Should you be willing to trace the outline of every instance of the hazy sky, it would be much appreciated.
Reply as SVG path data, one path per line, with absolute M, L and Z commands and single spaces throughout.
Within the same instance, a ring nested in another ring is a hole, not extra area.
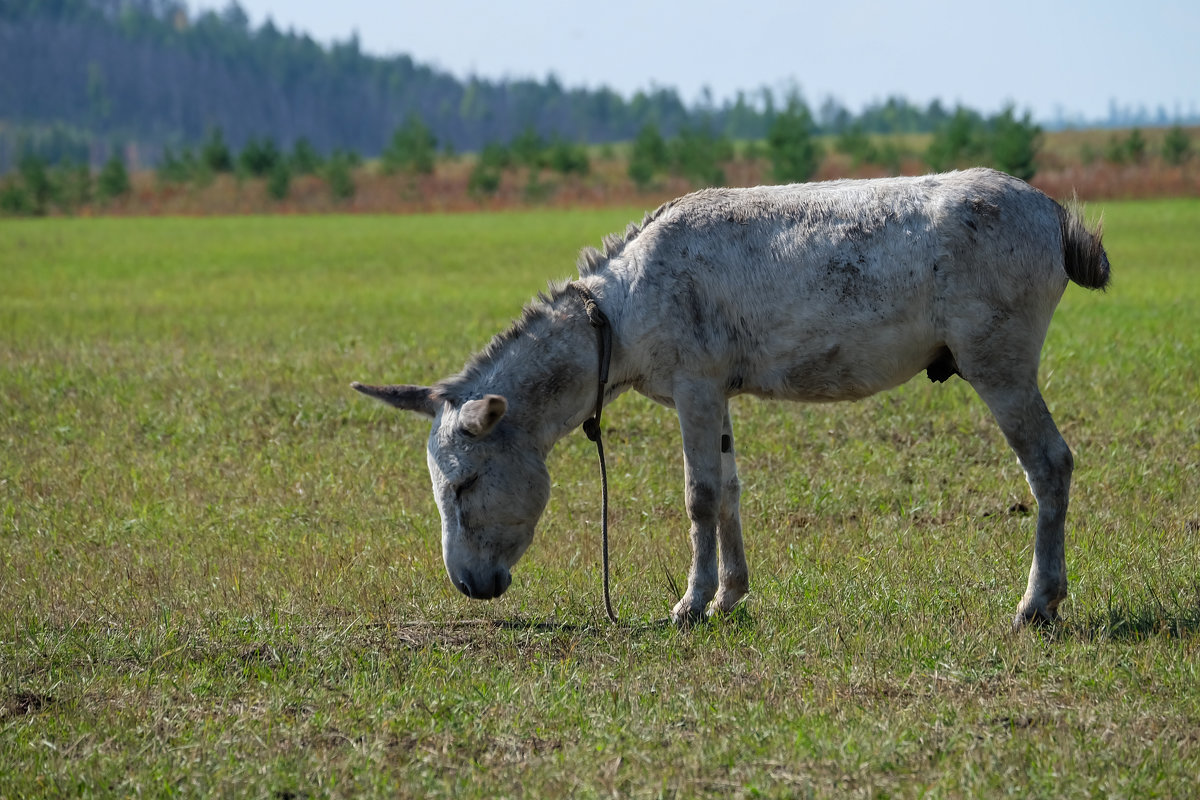
M 711 1 L 606 0 L 585 4 L 559 0 L 468 2 L 464 0 L 239 0 L 257 28 L 269 15 L 278 27 L 307 33 L 322 43 L 347 40 L 356 31 L 363 51 L 377 55 L 405 54 L 462 78 L 474 74 L 487 79 L 556 77 L 565 87 L 610 87 L 625 96 L 653 86 L 674 87 L 690 106 L 707 86 L 717 103 L 741 90 L 798 86 L 813 107 L 831 95 L 853 110 L 896 93 L 922 104 L 936 98 L 991 113 L 1010 101 L 1046 122 L 1061 113 L 1095 119 L 1107 117 L 1111 103 L 1154 111 L 1161 106 L 1170 114 L 1200 112 L 1200 3 L 1195 0 L 910 0 L 887 2 L 856 0 L 715 2 Z M 226 0 L 190 2 L 192 10 L 225 7 Z

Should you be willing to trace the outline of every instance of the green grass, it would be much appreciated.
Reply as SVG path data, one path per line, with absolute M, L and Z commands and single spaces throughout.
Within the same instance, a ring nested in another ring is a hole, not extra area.
M 554 496 L 507 596 L 486 605 L 461 598 L 445 577 L 423 450 L 428 425 L 350 392 L 350 380 L 429 382 L 455 371 L 549 279 L 573 276 L 575 252 L 638 215 L 633 210 L 448 216 L 22 221 L 0 227 L 0 797 L 221 795 L 257 797 L 854 796 L 1191 796 L 1200 770 L 1200 373 L 1200 202 L 1109 204 L 1106 241 L 1116 277 L 1107 295 L 1069 287 L 1043 353 L 1044 393 L 1077 459 L 1068 541 L 1071 594 L 1058 629 L 1007 633 L 1030 561 L 1034 503 L 1016 463 L 982 404 L 960 380 L 936 387 L 921 379 L 863 403 L 820 406 L 734 401 L 753 595 L 741 614 L 685 633 L 661 625 L 689 562 L 677 424 L 669 411 L 628 395 L 605 412 L 612 490 L 615 601 L 628 626 L 609 626 L 601 610 L 595 457 L 582 433 L 564 440 L 551 456 Z

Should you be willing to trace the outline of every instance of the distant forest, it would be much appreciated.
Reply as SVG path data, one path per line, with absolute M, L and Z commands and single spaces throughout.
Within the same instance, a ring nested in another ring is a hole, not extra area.
M 735 138 L 762 139 L 779 109 L 798 98 L 778 97 L 767 87 L 710 107 L 686 107 L 673 88 L 656 88 L 627 99 L 611 90 L 568 89 L 557 81 L 460 79 L 401 56 L 383 58 L 362 53 L 356 38 L 324 47 L 303 33 L 280 31 L 270 20 L 255 29 L 236 1 L 219 12 L 191 13 L 186 3 L 169 0 L 0 0 L 0 125 L 0 169 L 11 168 L 20 150 L 33 148 L 52 161 L 67 159 L 99 163 L 115 148 L 122 148 L 143 166 L 156 163 L 163 148 L 196 144 L 217 127 L 235 148 L 257 137 L 269 137 L 286 147 L 304 138 L 323 154 L 339 149 L 371 156 L 380 153 L 395 130 L 415 116 L 432 131 L 443 149 L 474 152 L 491 142 L 508 141 L 525 131 L 587 144 L 630 140 L 649 122 L 669 136 L 692 127 Z M 936 102 L 923 108 L 896 96 L 854 115 L 831 99 L 812 111 L 818 130 L 837 133 L 855 123 L 869 133 L 934 131 L 954 113 Z
M 432 132 L 440 150 L 474 152 L 493 142 L 507 142 L 530 130 L 543 137 L 591 144 L 631 140 L 649 123 L 668 136 L 696 130 L 735 139 L 763 139 L 777 116 L 803 102 L 799 95 L 781 96 L 765 87 L 716 104 L 687 107 L 672 88 L 657 88 L 625 98 L 611 90 L 568 89 L 557 81 L 461 79 L 401 56 L 383 58 L 362 53 L 355 38 L 323 47 L 304 33 L 279 30 L 270 20 L 255 29 L 236 1 L 220 12 L 192 13 L 186 3 L 175 0 L 0 0 L 0 145 L 0 173 L 11 169 L 23 153 L 34 152 L 51 163 L 73 162 L 97 165 L 118 152 L 135 168 L 159 164 L 165 149 L 195 146 L 217 129 L 234 149 L 263 136 L 288 149 L 301 139 L 323 154 L 342 150 L 370 157 L 380 154 L 397 128 L 417 120 Z M 814 132 L 918 133 L 938 130 L 956 115 L 936 101 L 923 108 L 893 96 L 854 114 L 831 98 L 811 110 Z

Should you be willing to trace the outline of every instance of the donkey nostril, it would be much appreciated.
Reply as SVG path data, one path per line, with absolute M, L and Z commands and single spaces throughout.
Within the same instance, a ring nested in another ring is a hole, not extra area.
M 499 597 L 504 594 L 511 584 L 511 575 L 507 570 L 496 572 L 493 597 Z
M 462 576 L 454 579 L 453 582 L 456 588 L 463 594 L 470 598 L 474 597 L 478 594 L 473 589 L 468 576 Z

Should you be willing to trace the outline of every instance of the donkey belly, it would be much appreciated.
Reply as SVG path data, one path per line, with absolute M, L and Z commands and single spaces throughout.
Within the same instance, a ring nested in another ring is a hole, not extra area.
M 861 399 L 905 382 L 934 361 L 942 345 L 928 336 L 903 338 L 904 334 L 890 329 L 871 335 L 813 340 L 808 346 L 777 361 L 747 378 L 743 376 L 740 391 L 764 397 L 813 402 L 826 402 Z
M 840 307 L 820 313 L 820 309 L 774 325 L 772 336 L 758 342 L 757 352 L 740 351 L 732 383 L 741 382 L 737 391 L 773 398 L 813 402 L 823 402 L 860 399 L 901 384 L 925 368 L 937 358 L 944 345 L 932 321 L 929 305 L 918 298 L 910 297 L 883 310 L 878 306 Z

